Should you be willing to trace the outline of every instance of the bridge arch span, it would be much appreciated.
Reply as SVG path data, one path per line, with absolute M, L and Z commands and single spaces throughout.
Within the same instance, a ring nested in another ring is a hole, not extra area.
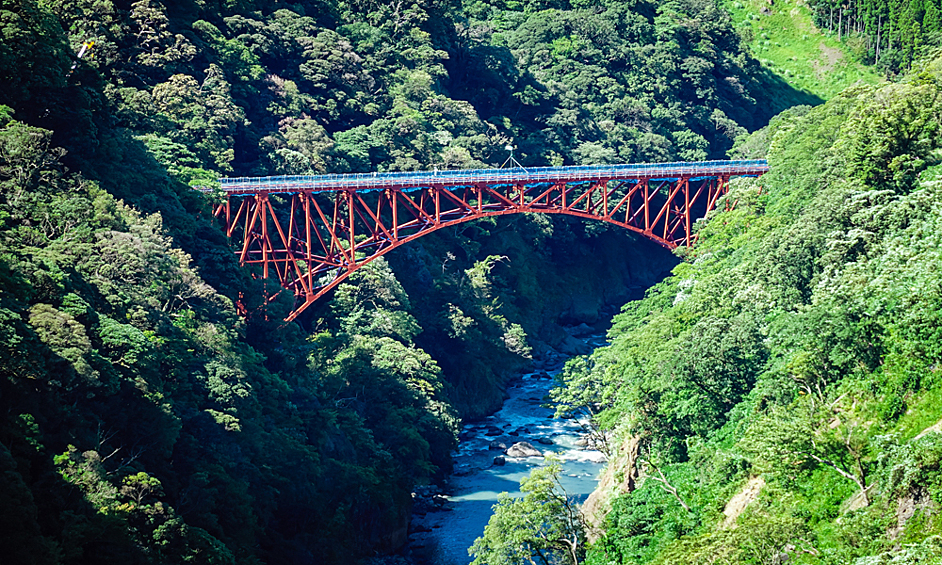
M 262 278 L 277 278 L 282 287 L 294 293 L 297 304 L 286 320 L 291 320 L 365 264 L 413 240 L 443 228 L 486 217 L 523 213 L 563 214 L 607 222 L 641 234 L 667 248 L 692 245 L 697 241 L 692 224 L 715 208 L 733 176 L 758 176 L 769 170 L 765 161 L 723 161 L 715 162 L 461 171 L 220 179 L 224 200 L 213 209 L 236 247 L 241 265 L 259 265 Z

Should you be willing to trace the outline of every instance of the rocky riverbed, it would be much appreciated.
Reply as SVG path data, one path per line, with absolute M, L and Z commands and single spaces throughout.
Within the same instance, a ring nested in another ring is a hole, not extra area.
M 501 410 L 484 420 L 464 425 L 455 459 L 455 471 L 443 490 L 431 487 L 417 489 L 410 533 L 410 550 L 412 561 L 434 565 L 464 565 L 473 560 L 466 551 L 483 532 L 499 493 L 504 492 L 519 496 L 519 482 L 533 467 L 544 464 L 545 455 L 552 453 L 563 462 L 563 486 L 570 495 L 584 499 L 596 486 L 597 478 L 605 459 L 603 454 L 587 445 L 580 422 L 553 418 L 553 409 L 546 406 L 555 375 L 566 361 L 564 356 L 551 353 L 539 361 L 535 370 L 522 376 L 508 388 L 508 397 Z M 583 338 L 590 347 L 599 344 L 600 338 Z

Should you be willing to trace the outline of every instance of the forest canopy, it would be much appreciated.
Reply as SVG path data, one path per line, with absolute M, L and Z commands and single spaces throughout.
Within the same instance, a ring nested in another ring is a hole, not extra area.
M 782 414 L 795 393 L 825 399 L 850 375 L 880 375 L 869 402 L 897 421 L 913 406 L 935 360 L 931 247 L 913 247 L 912 256 L 894 254 L 880 242 L 916 237 L 931 219 L 937 149 L 937 72 L 885 87 L 850 91 L 819 110 L 795 109 L 768 121 L 790 106 L 824 102 L 790 87 L 753 58 L 716 0 L 370 2 L 0 0 L 0 446 L 0 547 L 6 563 L 348 563 L 403 546 L 414 488 L 448 474 L 460 419 L 481 416 L 499 405 L 506 381 L 536 354 L 566 339 L 559 320 L 595 322 L 604 303 L 624 303 L 636 287 L 652 283 L 679 260 L 612 229 L 529 215 L 480 222 L 431 236 L 360 270 L 299 324 L 283 324 L 291 299 L 239 265 L 203 194 L 191 189 L 224 176 L 329 173 L 496 166 L 506 159 L 508 143 L 525 166 L 723 158 L 729 151 L 770 156 L 776 171 L 763 195 L 747 183 L 736 187 L 736 210 L 704 228 L 704 251 L 617 319 L 612 347 L 581 363 L 607 388 L 606 422 L 625 420 L 648 435 L 668 475 L 698 457 L 692 438 L 721 439 L 738 421 L 750 432 L 725 472 L 738 479 L 748 464 L 780 473 L 755 422 L 784 417 L 793 432 L 822 425 L 822 413 Z M 721 263 L 769 279 L 768 288 L 742 288 L 718 275 L 711 284 L 741 291 L 722 312 L 685 276 Z M 881 261 L 928 290 L 914 298 L 899 285 L 863 273 Z M 859 263 L 869 302 L 818 289 L 857 288 L 840 267 Z M 826 218 L 815 230 L 769 236 L 807 211 Z M 932 468 L 920 459 L 892 487 L 903 493 Z M 831 182 L 836 160 L 848 156 L 854 184 Z M 600 548 L 632 558 L 635 544 L 611 537 Z M 612 520 L 642 516 L 637 502 L 619 501 Z M 674 531 L 688 533 L 707 519 L 671 516 Z M 650 349 L 651 331 L 692 338 Z M 895 462 L 915 457 L 907 437 L 893 445 Z M 858 468 L 880 470 L 864 438 Z M 822 181 L 821 194 L 806 202 L 800 189 Z M 744 241 L 765 241 L 759 249 L 726 246 Z M 631 376 L 632 386 L 617 387 L 613 375 Z M 761 267 L 744 256 L 773 256 Z M 740 416 L 744 401 L 762 411 Z M 645 354 L 664 364 L 644 368 Z M 576 307 L 573 288 L 590 307 Z M 907 316 L 891 322 L 891 308 Z

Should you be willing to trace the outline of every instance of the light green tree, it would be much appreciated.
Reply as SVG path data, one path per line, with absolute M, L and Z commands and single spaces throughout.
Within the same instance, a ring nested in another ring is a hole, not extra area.
M 775 407 L 766 415 L 760 417 L 749 427 L 738 446 L 752 457 L 757 468 L 783 474 L 793 473 L 795 469 L 817 465 L 828 468 L 858 486 L 860 499 L 866 505 L 870 503 L 869 491 L 873 485 L 868 476 L 869 465 L 866 458 L 869 447 L 867 432 L 870 423 L 861 423 L 854 413 L 855 399 L 842 396 L 827 405 L 816 403 L 810 395 L 803 395 L 787 408 Z
M 522 480 L 520 489 L 524 497 L 516 498 L 501 492 L 483 536 L 476 539 L 469 551 L 475 558 L 471 565 L 502 565 L 567 563 L 577 565 L 584 556 L 585 528 L 578 508 L 573 498 L 567 495 L 559 480 L 561 468 L 558 462 L 551 460 L 550 464 L 534 469 L 527 478 Z

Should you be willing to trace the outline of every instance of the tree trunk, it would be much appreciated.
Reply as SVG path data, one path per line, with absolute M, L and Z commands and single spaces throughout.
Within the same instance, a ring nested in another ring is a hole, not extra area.
M 882 14 L 878 16 L 878 27 L 876 41 L 876 50 L 875 63 L 878 63 L 880 58 L 881 38 L 881 34 Z

